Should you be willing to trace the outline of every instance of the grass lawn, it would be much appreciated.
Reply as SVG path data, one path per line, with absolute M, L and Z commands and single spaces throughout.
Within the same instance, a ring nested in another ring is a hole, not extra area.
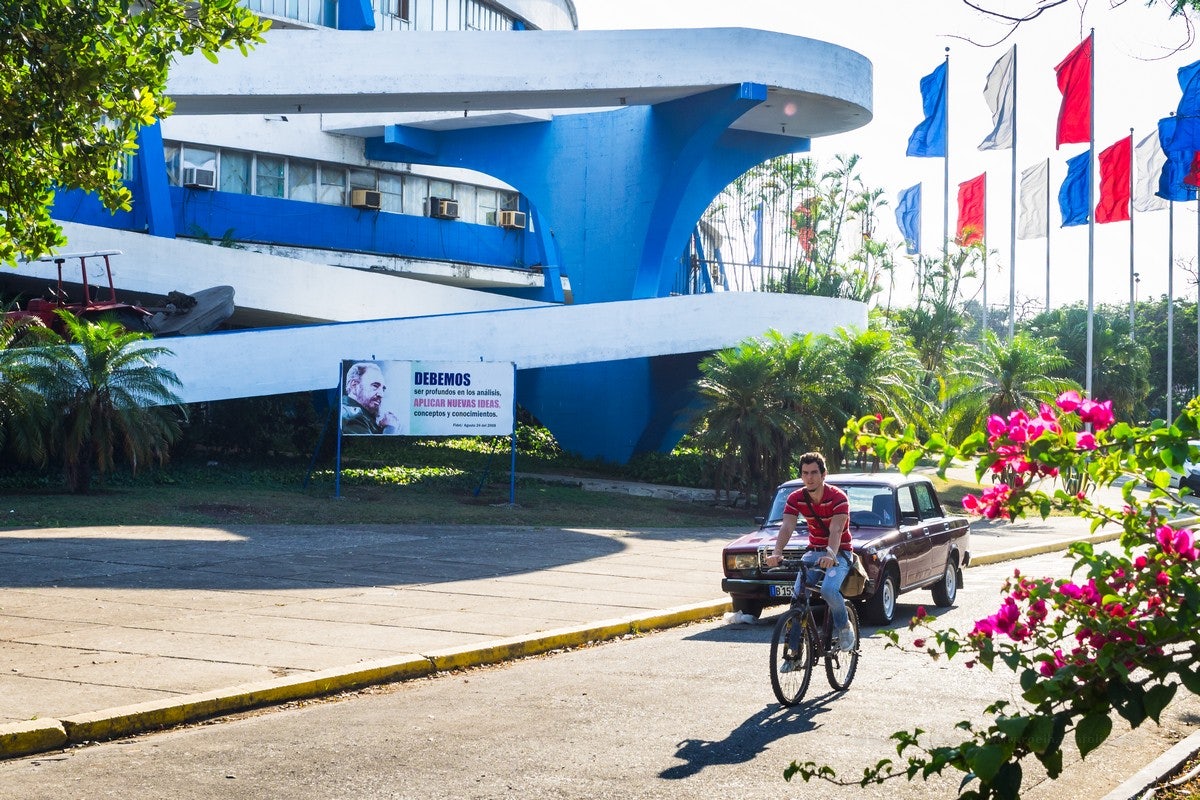
M 330 464 L 319 465 L 306 483 L 310 460 L 299 456 L 249 462 L 200 458 L 172 463 L 167 468 L 111 475 L 88 495 L 66 494 L 58 473 L 0 472 L 0 528 L 27 528 L 135 525 L 313 524 L 318 525 L 383 524 L 463 524 L 632 528 L 643 527 L 727 527 L 733 532 L 754 527 L 754 511 L 741 506 L 733 509 L 710 500 L 686 502 L 593 491 L 525 476 L 517 480 L 515 504 L 510 504 L 509 457 L 494 458 L 470 440 L 410 441 L 382 452 L 359 448 L 344 459 L 339 498 L 335 496 L 335 474 Z M 535 473 L 634 480 L 612 465 L 591 464 L 567 457 L 538 457 L 518 455 L 517 474 Z M 957 513 L 969 485 L 934 478 L 948 512 Z

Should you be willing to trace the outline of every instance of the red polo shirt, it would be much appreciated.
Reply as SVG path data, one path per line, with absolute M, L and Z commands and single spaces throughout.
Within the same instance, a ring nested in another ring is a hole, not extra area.
M 826 484 L 820 501 L 812 500 L 803 487 L 793 492 L 788 496 L 784 513 L 804 517 L 809 533 L 809 549 L 828 550 L 829 540 L 825 532 L 829 527 L 831 519 L 838 514 L 845 515 L 845 523 L 840 535 L 840 550 L 852 551 L 852 539 L 849 526 L 849 507 L 847 495 L 837 487 Z M 818 516 L 825 524 L 824 528 L 817 521 Z M 830 534 L 837 536 L 837 531 L 830 530 Z

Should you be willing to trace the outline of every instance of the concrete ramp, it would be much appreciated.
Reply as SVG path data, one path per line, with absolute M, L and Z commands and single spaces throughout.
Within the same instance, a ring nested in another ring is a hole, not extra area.
M 730 346 L 774 328 L 786 333 L 829 333 L 841 326 L 867 327 L 867 305 L 855 301 L 766 293 L 718 293 L 571 306 L 552 306 L 384 320 L 227 332 L 155 342 L 173 350 L 160 364 L 176 373 L 184 385 L 179 393 L 184 403 L 332 388 L 336 386 L 342 359 L 490 361 L 514 362 L 518 369 L 525 369 L 710 351 Z

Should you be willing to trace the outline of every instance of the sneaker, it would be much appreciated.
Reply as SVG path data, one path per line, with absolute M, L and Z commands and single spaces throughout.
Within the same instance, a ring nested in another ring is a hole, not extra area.
M 793 660 L 784 660 L 779 667 L 779 673 L 790 673 L 796 669 L 796 662 Z
M 838 631 L 837 642 L 839 649 L 849 652 L 854 649 L 857 643 L 855 633 L 851 625 L 847 625 Z

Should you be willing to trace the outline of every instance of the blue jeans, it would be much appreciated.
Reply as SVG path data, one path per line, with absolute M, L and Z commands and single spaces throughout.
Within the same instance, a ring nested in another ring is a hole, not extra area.
M 820 593 L 827 605 L 832 616 L 832 629 L 835 634 L 848 624 L 848 614 L 845 604 L 845 600 L 840 590 L 843 583 L 852 567 L 850 552 L 840 550 L 834 566 L 825 569 L 813 568 L 820 559 L 829 555 L 826 550 L 806 552 L 801 559 L 804 564 L 810 565 L 808 576 L 810 584 L 820 581 Z M 794 594 L 798 595 L 800 591 L 800 574 L 798 573 L 794 588 Z

